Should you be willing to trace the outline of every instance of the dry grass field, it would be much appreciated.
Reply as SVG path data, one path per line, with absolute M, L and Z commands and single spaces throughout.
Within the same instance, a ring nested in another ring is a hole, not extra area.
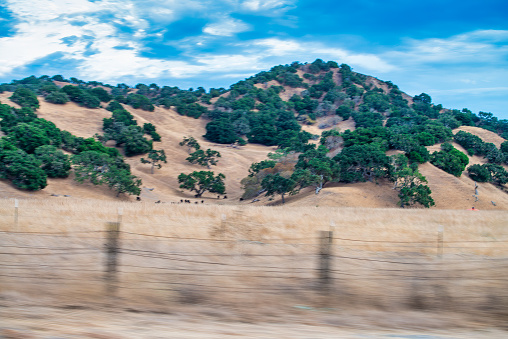
M 343 325 L 351 326 L 370 317 L 374 311 L 393 316 L 371 321 L 376 326 L 389 327 L 395 316 L 403 328 L 481 326 L 497 326 L 506 322 L 508 276 L 506 272 L 508 250 L 507 211 L 414 210 L 291 206 L 280 207 L 209 205 L 156 204 L 56 198 L 52 200 L 20 200 L 16 219 L 13 199 L 0 200 L 1 263 L 0 300 L 3 306 L 55 307 L 69 309 L 109 309 L 170 314 L 189 311 L 215 319 L 255 322 L 272 321 L 277 318 L 312 319 L 317 323 L 347 314 Z M 106 275 L 107 223 L 120 221 L 118 264 L 115 275 Z M 319 231 L 333 231 L 328 284 L 320 278 L 320 252 Z M 439 226 L 444 228 L 442 253 L 438 245 Z

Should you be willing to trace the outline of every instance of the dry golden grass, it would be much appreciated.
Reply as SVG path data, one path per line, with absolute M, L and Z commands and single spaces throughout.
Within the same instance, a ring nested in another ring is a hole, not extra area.
M 507 277 L 501 266 L 508 253 L 506 223 L 508 212 L 484 211 L 378 209 L 322 207 L 271 207 L 135 203 L 92 200 L 73 201 L 65 198 L 20 200 L 17 226 L 14 218 L 14 200 L 6 199 L 0 201 L 0 243 L 4 250 L 1 256 L 3 278 L 0 282 L 0 294 L 5 302 L 16 300 L 29 304 L 62 305 L 97 305 L 112 301 L 118 306 L 167 312 L 183 305 L 207 305 L 217 309 L 233 307 L 237 314 L 256 320 L 269 319 L 262 316 L 300 305 L 315 307 L 339 307 L 343 309 L 444 309 L 468 313 L 486 305 L 491 298 L 497 298 L 488 314 L 497 316 L 506 304 L 502 286 Z M 104 278 L 106 223 L 121 220 L 119 273 L 115 284 L 120 299 L 104 299 L 106 288 Z M 319 246 L 318 231 L 333 230 L 332 293 L 319 288 L 317 274 Z M 439 225 L 444 226 L 444 258 L 438 260 L 437 238 Z

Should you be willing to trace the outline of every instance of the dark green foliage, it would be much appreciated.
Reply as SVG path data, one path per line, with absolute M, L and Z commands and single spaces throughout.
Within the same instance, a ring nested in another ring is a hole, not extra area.
M 306 87 L 306 85 L 303 81 L 303 79 L 299 77 L 296 73 L 286 72 L 281 72 L 276 78 L 277 81 L 283 85 L 296 88 L 297 87 Z
M 291 151 L 300 152 L 304 151 L 308 146 L 308 142 L 312 136 L 309 132 L 303 131 L 298 131 L 287 129 L 289 130 L 282 130 L 278 135 L 275 140 L 275 142 L 280 148 L 287 149 Z
M 477 155 L 485 155 L 487 150 L 485 144 L 482 139 L 477 136 L 467 132 L 459 131 L 454 135 L 454 141 L 466 149 L 470 155 L 476 154 Z
M 143 137 L 144 133 L 141 127 L 137 126 L 128 126 L 127 128 L 123 129 L 117 139 L 115 139 L 118 145 L 123 145 L 126 157 L 133 156 L 149 152 L 152 148 L 152 142 Z
M 319 146 L 321 147 L 308 149 L 304 153 L 300 154 L 292 178 L 295 181 L 299 184 L 301 188 L 313 185 L 317 195 L 327 182 L 339 180 L 339 165 L 330 158 L 326 156 L 328 150 L 323 146 Z
M 390 106 L 390 101 L 388 96 L 384 94 L 374 91 L 370 91 L 365 94 L 365 95 L 363 99 L 364 100 L 364 104 L 370 109 L 372 109 L 378 112 L 384 112 L 388 110 Z
M 468 174 L 470 177 L 472 179 L 479 182 L 490 182 L 492 179 L 491 174 L 487 167 L 483 165 L 477 164 L 473 164 L 475 165 L 470 166 L 467 168 Z
M 111 101 L 113 97 L 104 89 L 101 87 L 96 87 L 92 89 L 91 88 L 91 93 L 97 97 L 101 102 L 107 102 Z
M 156 128 L 153 124 L 149 123 L 144 123 L 143 126 L 143 130 L 145 134 L 149 134 L 152 137 L 153 141 L 161 141 L 161 139 L 160 135 L 156 132 Z
M 439 113 L 443 106 L 439 105 L 435 106 L 431 104 L 432 101 L 430 96 L 426 93 L 422 93 L 413 97 L 413 103 L 412 107 L 417 113 L 428 117 L 434 119 L 438 117 Z
M 3 142 L 3 148 L 0 149 L 0 178 L 11 180 L 14 186 L 21 189 L 34 191 L 42 189 L 47 186 L 47 176 L 43 169 L 41 169 L 41 162 L 35 158 L 33 154 L 28 154 L 24 151 L 20 149 L 15 149 Z
M 347 147 L 354 145 L 360 145 L 365 144 L 376 143 L 381 146 L 384 151 L 388 150 L 388 140 L 390 140 L 391 136 L 390 130 L 384 127 L 377 126 L 379 127 L 368 128 L 360 127 L 352 131 L 347 129 L 342 135 L 344 142 L 344 146 Z
M 35 150 L 35 156 L 42 164 L 42 168 L 49 178 L 63 178 L 68 177 L 71 167 L 69 156 L 63 153 L 62 151 L 51 145 L 38 146 Z
M 431 189 L 427 185 L 410 183 L 411 185 L 401 188 L 398 196 L 400 199 L 399 203 L 401 207 L 414 205 L 414 204 L 418 203 L 427 208 L 428 208 L 436 204 L 431 196 Z
M 182 141 L 178 144 L 181 146 L 183 146 L 187 145 L 189 149 L 188 150 L 189 154 L 191 150 L 193 147 L 195 150 L 199 150 L 200 148 L 200 146 L 196 139 L 193 137 L 184 137 Z
M 438 141 L 438 139 L 428 132 L 422 132 L 415 136 L 420 145 L 426 146 L 430 146 L 436 144 Z
M 88 138 L 76 137 L 64 130 L 62 133 L 63 148 L 68 151 L 77 154 L 88 151 L 93 151 L 99 153 L 103 153 L 111 157 L 117 157 L 120 155 L 117 149 L 104 146 L 103 144 L 93 138 Z
M 207 167 L 209 170 L 211 165 L 217 165 L 218 161 L 219 160 L 215 158 L 220 158 L 221 154 L 217 151 L 212 150 L 208 148 L 205 152 L 201 149 L 197 149 L 195 152 L 191 153 L 189 157 L 185 159 L 193 164 L 198 164 L 202 166 Z
M 376 112 L 365 112 L 363 113 L 354 113 L 352 114 L 353 118 L 355 121 L 355 126 L 358 127 L 362 127 L 369 128 L 373 127 L 382 126 L 383 124 L 383 116 L 380 114 Z
M 419 145 L 415 145 L 406 152 L 406 155 L 410 162 L 422 164 L 430 160 L 430 154 L 426 147 Z
M 506 154 L 507 156 L 508 154 L 508 141 L 504 141 L 500 146 L 500 151 Z
M 200 198 L 204 192 L 208 192 L 212 193 L 225 194 L 224 174 L 220 173 L 216 176 L 214 176 L 214 172 L 210 171 L 195 171 L 187 175 L 182 172 L 178 177 L 179 187 L 185 189 L 196 192 L 195 197 Z
M 208 112 L 207 108 L 196 103 L 184 104 L 180 104 L 176 105 L 176 111 L 181 115 L 183 115 L 197 119 L 203 114 L 205 114 Z
M 437 167 L 455 176 L 460 177 L 466 166 L 469 162 L 469 158 L 463 153 L 456 149 L 450 144 L 445 143 L 441 145 L 442 150 L 438 152 L 434 152 L 431 156 L 430 162 Z
M 1 130 L 6 133 L 9 133 L 13 127 L 20 123 L 28 123 L 36 119 L 37 115 L 34 113 L 33 109 L 26 107 L 20 109 L 16 109 L 4 104 L 0 104 L 0 122 Z
M 127 193 L 135 195 L 139 195 L 140 191 L 141 180 L 131 174 L 129 165 L 124 163 L 122 159 L 118 157 L 112 157 L 106 154 L 93 151 L 84 151 L 72 158 L 72 163 L 74 164 L 75 180 L 80 183 L 88 181 L 95 185 L 100 185 L 105 184 L 109 187 L 117 192 L 117 196 L 121 193 Z
M 100 107 L 100 101 L 95 95 L 91 94 L 88 90 L 80 88 L 80 87 L 72 85 L 65 85 L 61 90 L 68 95 L 70 100 L 77 103 L 82 106 L 89 108 L 96 108 Z
M 497 164 L 501 164 L 505 162 L 506 158 L 506 154 L 501 151 L 492 143 L 485 143 L 484 145 L 484 149 L 485 157 L 490 163 Z
M 30 123 L 20 123 L 13 127 L 7 137 L 14 144 L 19 148 L 28 153 L 33 153 L 37 147 L 44 145 L 48 145 L 52 142 L 44 130 Z
M 123 106 L 117 101 L 115 100 L 109 103 L 106 109 L 112 112 L 116 111 L 117 110 L 124 110 Z
M 143 163 L 147 164 L 151 164 L 151 173 L 154 174 L 154 168 L 156 167 L 160 169 L 162 167 L 160 163 L 161 162 L 167 163 L 166 155 L 164 150 L 150 150 L 148 153 L 148 159 L 142 158 L 139 160 Z
M 390 163 L 389 159 L 383 151 L 375 144 L 366 144 L 364 145 L 354 145 L 344 148 L 341 153 L 334 157 L 333 159 L 339 163 L 340 171 L 340 181 L 345 182 L 356 182 L 369 180 L 370 181 L 386 176 L 390 170 Z
M 55 91 L 50 93 L 45 97 L 45 101 L 55 104 L 64 104 L 68 102 L 69 102 L 69 96 L 64 92 L 59 91 Z
M 26 88 L 22 87 L 18 87 L 14 92 L 12 96 L 9 99 L 14 102 L 23 107 L 27 107 L 35 109 L 39 108 L 39 102 L 35 93 L 32 91 Z
M 116 192 L 117 192 L 117 197 L 122 193 L 127 193 L 130 195 L 139 195 L 141 191 L 140 187 L 142 183 L 142 180 L 131 174 L 130 169 L 116 166 L 110 166 L 105 174 L 104 173 L 105 182 L 109 188 Z
M 132 93 L 127 96 L 126 101 L 125 103 L 136 109 L 141 109 L 147 111 L 154 111 L 154 106 L 151 102 L 150 99 L 145 96 L 141 94 L 133 93 Z
M 491 164 L 486 164 L 482 165 L 476 164 L 471 166 L 467 169 L 469 176 L 474 180 L 480 182 L 490 182 L 495 183 L 501 185 L 508 183 L 508 173 L 501 165 Z
M 245 110 L 245 111 L 254 109 L 255 103 L 255 99 L 247 96 L 233 102 L 231 106 L 232 110 Z
M 233 143 L 237 140 L 237 136 L 235 135 L 233 127 L 230 120 L 227 118 L 221 118 L 209 122 L 206 126 L 206 133 L 204 136 L 207 140 L 223 144 L 229 144 Z
M 336 114 L 340 116 L 345 120 L 349 119 L 353 111 L 350 106 L 346 105 L 342 105 L 338 107 L 336 111 Z
M 265 190 L 265 196 L 272 196 L 280 193 L 283 205 L 285 202 L 285 194 L 296 194 L 296 183 L 293 179 L 284 177 L 279 173 L 275 174 L 267 174 L 263 179 L 261 183 L 261 187 Z

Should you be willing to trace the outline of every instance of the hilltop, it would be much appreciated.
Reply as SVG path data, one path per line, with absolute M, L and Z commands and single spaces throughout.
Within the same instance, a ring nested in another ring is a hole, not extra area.
M 1 85 L 0 103 L 22 110 L 20 104 L 30 107 L 25 100 L 9 99 L 22 88 L 35 93 L 38 103 L 35 112 L 38 118 L 53 122 L 59 130 L 66 131 L 78 138 L 88 138 L 105 135 L 104 120 L 112 117 L 112 102 L 140 126 L 152 123 L 161 139 L 155 142 L 155 136 L 143 137 L 156 149 L 165 151 L 168 162 L 151 174 L 149 165 L 140 163 L 140 158 L 146 158 L 146 150 L 123 158 L 132 174 L 142 180 L 140 196 L 142 202 L 178 203 L 181 199 L 208 204 L 250 204 L 265 205 L 280 204 L 280 194 L 269 197 L 244 194 L 241 181 L 248 176 L 251 165 L 267 160 L 270 152 L 278 165 L 261 169 L 253 176 L 260 178 L 253 188 L 259 187 L 261 179 L 270 174 L 288 177 L 295 171 L 299 155 L 309 150 L 309 145 L 325 145 L 328 159 L 344 154 L 343 150 L 355 145 L 374 147 L 387 155 L 406 154 L 410 162 L 417 165 L 417 172 L 426 177 L 436 209 L 467 209 L 474 205 L 478 209 L 508 209 L 508 197 L 505 184 L 493 182 L 479 183 L 479 202 L 475 199 L 474 181 L 463 168 L 460 175 L 448 173 L 430 160 L 432 152 L 440 152 L 442 144 L 448 142 L 468 159 L 467 166 L 493 163 L 507 170 L 504 136 L 508 136 L 508 123 L 482 111 L 477 115 L 466 109 L 460 110 L 447 109 L 433 103 L 426 93 L 412 97 L 403 92 L 394 84 L 354 72 L 346 65 L 317 60 L 313 63 L 278 66 L 232 85 L 229 89 L 195 89 L 183 90 L 173 87 L 138 84 L 134 89 L 122 84 L 114 86 L 59 77 L 29 78 Z M 379 169 L 381 173 L 347 179 L 347 169 L 341 169 L 341 177 L 326 184 L 318 195 L 310 184 L 295 195 L 286 196 L 286 204 L 298 206 L 332 206 L 389 208 L 398 206 L 400 189 L 396 189 L 382 165 Z M 34 191 L 19 190 L 6 180 L 0 181 L 0 197 L 70 199 L 95 199 L 136 201 L 135 196 L 119 194 L 103 186 L 95 186 L 88 182 L 79 184 L 73 180 L 75 175 L 72 171 L 68 178 L 48 178 L 45 189 Z M 208 169 L 188 162 L 189 149 L 178 145 L 185 137 L 194 137 L 202 148 L 219 151 L 221 155 L 218 164 L 209 170 L 225 175 L 226 193 L 219 196 L 208 192 L 196 199 L 193 193 L 179 188 L 178 178 L 179 174 Z M 475 149 L 464 148 L 453 136 L 461 131 L 476 136 L 482 141 Z M 124 143 L 119 143 L 119 135 L 101 139 L 103 145 L 117 149 L 123 156 L 128 151 Z M 74 151 L 64 148 L 64 153 L 71 155 Z M 71 88 L 79 88 L 83 91 L 76 94 Z M 62 102 L 52 99 L 61 97 L 67 99 Z

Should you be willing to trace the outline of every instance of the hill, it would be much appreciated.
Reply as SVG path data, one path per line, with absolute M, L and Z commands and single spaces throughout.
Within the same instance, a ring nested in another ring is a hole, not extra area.
M 288 160 L 289 174 L 297 161 L 297 155 L 303 152 L 306 143 L 320 145 L 319 138 L 323 132 L 348 130 L 357 134 L 340 135 L 328 151 L 329 158 L 339 154 L 352 143 L 375 145 L 390 155 L 401 153 L 408 155 L 417 147 L 424 145 L 430 153 L 441 150 L 442 141 L 451 141 L 451 135 L 463 131 L 479 137 L 484 143 L 493 143 L 498 149 L 505 140 L 499 134 L 507 133 L 506 123 L 482 111 L 478 116 L 467 110 L 450 110 L 434 104 L 426 94 L 412 97 L 400 91 L 396 85 L 354 72 L 347 65 L 318 61 L 313 63 L 279 66 L 233 85 L 228 89 L 211 89 L 208 93 L 202 88 L 186 91 L 173 87 L 138 84 L 135 89 L 119 85 L 115 87 L 94 82 L 69 82 L 47 78 L 16 81 L 1 86 L 0 102 L 16 108 L 21 107 L 9 99 L 18 88 L 28 88 L 38 95 L 37 117 L 53 122 L 60 129 L 84 139 L 104 134 L 103 119 L 111 118 L 111 111 L 103 108 L 115 100 L 129 113 L 139 126 L 149 123 L 154 125 L 162 141 L 153 143 L 153 148 L 165 150 L 168 162 L 151 174 L 149 165 L 139 162 L 146 154 L 124 157 L 132 174 L 142 179 L 140 198 L 146 202 L 179 203 L 181 199 L 208 204 L 252 204 L 254 198 L 240 199 L 245 197 L 241 182 L 249 173 L 250 165 L 264 160 L 278 149 L 286 149 L 293 158 Z M 418 171 L 426 177 L 437 209 L 467 209 L 474 205 L 480 209 L 508 209 L 508 196 L 503 185 L 491 183 L 480 183 L 478 201 L 474 198 L 474 181 L 467 176 L 467 171 L 457 178 L 427 161 L 418 165 Z M 334 206 L 387 208 L 396 206 L 400 199 L 392 181 L 382 176 L 373 181 L 327 183 L 318 195 L 311 187 L 304 188 L 296 195 L 287 197 L 285 204 L 299 206 Z M 203 149 L 209 148 L 221 152 L 220 162 L 211 170 L 225 174 L 227 200 L 209 192 L 196 200 L 191 192 L 180 189 L 177 178 L 180 173 L 188 173 L 202 169 L 185 161 L 189 154 L 187 148 L 178 145 L 187 136 L 195 137 Z M 72 173 L 68 178 L 49 178 L 47 187 L 39 191 L 23 191 L 16 188 L 8 180 L 0 180 L 0 197 L 71 199 L 97 199 L 135 201 L 135 196 L 119 195 L 104 187 L 98 187 L 89 183 L 77 184 Z M 47 102 L 48 93 L 42 90 L 41 81 L 54 86 L 51 92 L 60 92 L 66 87 L 82 88 L 83 94 L 99 88 L 111 96 L 100 108 L 83 107 L 94 101 L 72 100 L 63 104 Z M 484 154 L 471 154 L 457 142 L 451 142 L 455 148 L 467 155 L 468 165 L 489 163 Z M 257 205 L 280 204 L 280 196 L 272 197 L 256 196 Z M 124 155 L 124 148 L 112 139 L 103 144 L 117 149 Z M 433 139 L 431 143 L 420 141 L 425 138 Z M 370 133 L 367 140 L 359 141 Z M 381 134 L 389 130 L 390 136 Z M 407 138 L 402 141 L 397 135 Z

